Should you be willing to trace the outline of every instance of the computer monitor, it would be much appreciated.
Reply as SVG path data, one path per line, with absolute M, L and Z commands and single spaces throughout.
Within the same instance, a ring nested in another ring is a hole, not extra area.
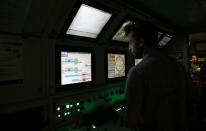
M 135 65 L 139 64 L 143 59 L 135 59 Z
M 159 41 L 158 46 L 160 48 L 162 48 L 170 42 L 168 41 L 172 41 L 170 40 L 174 37 L 172 36 L 167 34 Z
M 118 51 L 120 52 L 116 51 L 108 51 L 110 52 L 106 52 L 107 69 L 106 72 L 107 72 L 106 76 L 108 81 L 113 80 L 117 80 L 125 78 L 126 72 L 126 53 L 124 52 Z
M 93 53 L 92 49 L 81 47 L 59 47 L 57 51 L 57 77 L 58 89 L 56 90 L 67 89 L 75 88 L 79 87 L 90 86 L 93 84 L 94 84 L 93 67 L 94 65 L 92 64 L 94 59 L 93 58 Z
M 127 37 L 126 38 L 125 34 L 124 30 L 123 30 L 126 25 L 128 24 L 135 23 L 135 22 L 128 20 L 126 20 L 121 26 L 112 38 L 112 40 L 121 42 L 125 42 L 128 43 L 129 41 Z

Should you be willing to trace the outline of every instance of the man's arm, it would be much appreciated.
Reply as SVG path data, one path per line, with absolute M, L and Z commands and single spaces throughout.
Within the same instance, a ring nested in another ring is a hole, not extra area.
M 126 117 L 126 124 L 128 128 L 132 128 L 132 129 L 137 127 L 139 116 L 140 109 L 140 105 L 136 104 L 136 102 L 128 101 L 126 104 L 126 113 L 125 111 L 126 115 L 125 113 Z
M 133 68 L 129 71 L 127 79 L 125 94 L 126 106 L 126 113 L 125 111 L 126 119 L 126 124 L 129 128 L 133 128 L 137 127 L 137 126 L 139 119 L 140 115 L 140 111 L 144 96 L 144 79 L 141 72 L 138 70 L 134 68 Z

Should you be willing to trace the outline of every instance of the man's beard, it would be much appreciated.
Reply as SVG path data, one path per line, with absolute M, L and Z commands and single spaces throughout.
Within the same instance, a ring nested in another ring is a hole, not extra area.
M 136 48 L 133 52 L 132 52 L 135 58 L 135 59 L 139 59 L 143 57 L 143 48 L 141 47 Z

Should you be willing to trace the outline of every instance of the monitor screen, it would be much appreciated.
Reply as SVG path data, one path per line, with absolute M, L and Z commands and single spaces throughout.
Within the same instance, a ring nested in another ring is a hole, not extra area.
M 116 33 L 113 37 L 112 40 L 124 42 L 128 42 L 127 36 L 126 38 L 125 36 L 125 32 L 123 30 L 125 26 L 126 25 L 130 23 L 135 23 L 132 21 L 127 20 L 127 21 L 123 23 L 121 27 Z
M 144 59 L 135 59 L 135 65 L 136 65 L 142 61 Z
M 165 36 L 159 41 L 158 46 L 160 48 L 164 47 L 172 38 L 172 36 L 168 35 Z
M 92 38 L 96 38 L 106 24 L 109 20 L 111 18 L 112 14 L 106 12 L 92 7 L 84 4 L 82 4 L 76 15 L 73 20 L 66 33 L 67 34 L 79 36 L 89 37 Z
M 61 51 L 61 85 L 65 85 L 79 83 L 89 82 L 92 81 L 91 62 L 91 53 L 85 52 L 75 52 L 65 51 Z
M 108 53 L 108 57 L 107 55 L 108 61 L 108 78 L 113 78 L 124 77 L 125 75 L 125 54 L 118 54 Z

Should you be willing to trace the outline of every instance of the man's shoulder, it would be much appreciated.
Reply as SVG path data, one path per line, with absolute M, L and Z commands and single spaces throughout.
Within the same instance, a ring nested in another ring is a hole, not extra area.
M 142 74 L 143 71 L 145 67 L 142 63 L 140 63 L 134 66 L 129 70 L 129 74 L 133 74 L 131 73 L 136 74 Z
M 137 69 L 141 69 L 141 70 L 148 67 L 149 66 L 151 66 L 151 64 L 155 63 L 156 59 L 157 58 L 155 58 L 148 56 L 146 57 L 139 63 L 134 67 Z

